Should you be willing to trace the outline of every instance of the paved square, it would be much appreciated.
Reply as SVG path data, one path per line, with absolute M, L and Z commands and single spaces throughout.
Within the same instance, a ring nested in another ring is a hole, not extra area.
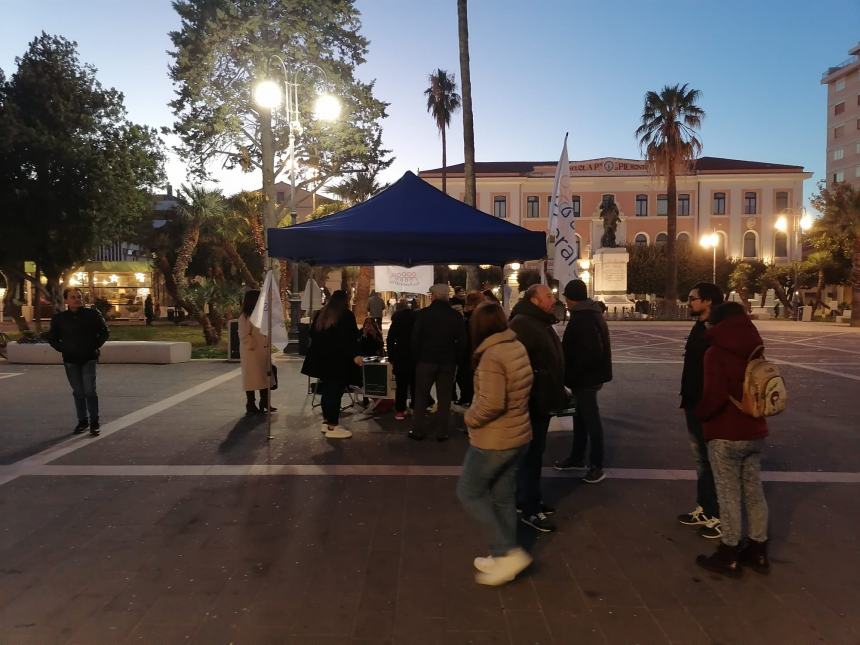
M 103 436 L 72 438 L 73 406 L 61 366 L 0 366 L 0 643 L 417 643 L 860 643 L 860 541 L 860 474 L 856 465 L 860 443 L 854 411 L 860 387 L 860 335 L 856 330 L 817 324 L 760 323 L 769 356 L 781 361 L 791 397 L 788 412 L 772 420 L 764 464 L 771 521 L 773 572 L 767 577 L 747 571 L 740 580 L 725 580 L 697 569 L 692 560 L 714 546 L 673 519 L 694 505 L 693 471 L 677 396 L 686 323 L 612 323 L 615 378 L 599 395 L 605 426 L 609 479 L 594 487 L 547 467 L 545 499 L 557 507 L 558 532 L 538 537 L 524 526 L 521 537 L 535 555 L 535 565 L 516 581 L 499 589 L 480 588 L 472 580 L 471 558 L 486 551 L 486 538 L 457 503 L 453 490 L 467 440 L 459 434 L 445 444 L 411 442 L 404 436 L 410 422 L 395 422 L 391 414 L 371 419 L 352 408 L 344 418 L 356 437 L 343 442 L 325 441 L 296 361 L 281 360 L 282 387 L 275 394 L 274 440 L 267 440 L 262 419 L 246 420 L 237 364 L 209 361 L 169 366 L 100 366 Z M 546 453 L 546 467 L 569 449 L 568 425 L 554 422 Z

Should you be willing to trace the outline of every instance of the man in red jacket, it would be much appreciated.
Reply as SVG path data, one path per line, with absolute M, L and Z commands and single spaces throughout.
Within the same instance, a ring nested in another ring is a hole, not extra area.
M 740 304 L 729 302 L 713 308 L 709 317 L 712 326 L 705 334 L 710 344 L 704 359 L 704 384 L 702 397 L 694 412 L 701 422 L 715 481 L 721 517 L 721 541 L 715 553 L 709 556 L 699 555 L 696 561 L 702 568 L 729 575 L 739 575 L 741 563 L 761 572 L 768 571 L 767 546 L 768 509 L 760 479 L 760 459 L 764 441 L 768 431 L 765 419 L 746 415 L 733 401 L 741 401 L 746 367 L 749 357 L 764 344 L 757 330 Z M 746 507 L 749 523 L 749 540 L 741 546 L 741 522 L 742 504 Z

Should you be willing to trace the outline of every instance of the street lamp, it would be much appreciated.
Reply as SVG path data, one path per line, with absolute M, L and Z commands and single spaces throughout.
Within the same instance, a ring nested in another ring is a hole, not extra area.
M 268 229 L 278 226 L 275 217 L 276 206 L 274 160 L 275 151 L 272 129 L 272 110 L 283 104 L 285 117 L 288 124 L 288 169 L 290 180 L 290 226 L 297 224 L 296 195 L 296 164 L 295 151 L 296 137 L 302 136 L 303 130 L 300 119 L 299 100 L 299 69 L 291 72 L 282 58 L 272 54 L 267 61 L 267 66 L 273 59 L 279 63 L 283 76 L 283 87 L 273 79 L 266 78 L 257 83 L 253 93 L 255 103 L 260 107 L 261 145 L 263 176 L 263 186 L 265 195 L 264 224 L 266 231 L 266 255 L 263 262 L 267 269 L 272 269 L 275 276 L 274 266 L 269 256 Z M 298 263 L 294 262 L 291 285 L 289 342 L 287 351 L 298 351 L 298 322 L 301 303 L 299 288 Z M 317 98 L 314 107 L 314 115 L 317 120 L 335 121 L 340 116 L 340 103 L 336 97 L 324 93 Z M 310 65 L 320 71 L 325 79 L 325 72 L 316 65 Z
M 774 228 L 779 232 L 787 234 L 790 228 L 794 235 L 794 254 L 793 289 L 796 294 L 798 292 L 797 277 L 798 270 L 797 263 L 803 260 L 802 235 L 813 226 L 813 219 L 807 212 L 805 208 L 801 208 L 799 212 L 786 210 L 777 218 L 774 224 Z M 792 217 L 790 225 L 788 216 Z
M 716 285 L 716 250 L 719 244 L 719 236 L 715 231 L 711 233 L 703 235 L 700 240 L 700 245 L 705 248 L 712 248 L 712 283 Z

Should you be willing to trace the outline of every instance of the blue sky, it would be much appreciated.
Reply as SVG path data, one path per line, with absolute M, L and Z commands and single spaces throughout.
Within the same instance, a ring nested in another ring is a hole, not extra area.
M 571 160 L 605 156 L 640 157 L 634 136 L 646 90 L 685 81 L 702 91 L 701 105 L 707 113 L 701 132 L 705 155 L 803 165 L 816 175 L 805 187 L 808 197 L 825 169 L 826 90 L 819 81 L 826 68 L 841 62 L 860 37 L 860 0 L 793 2 L 770 0 L 695 3 L 675 0 L 557 1 L 471 0 L 470 35 L 477 160 L 552 160 L 558 157 L 564 133 L 568 130 Z M 14 59 L 42 29 L 78 41 L 81 59 L 96 66 L 101 83 L 122 90 L 131 119 L 157 127 L 173 123 L 167 103 L 174 94 L 167 74 L 169 31 L 179 24 L 169 0 L 26 0 L 0 0 L 0 65 L 9 77 L 14 71 Z M 361 79 L 376 79 L 376 95 L 391 104 L 384 126 L 384 141 L 398 159 L 385 178 L 392 181 L 405 171 L 440 166 L 440 141 L 423 99 L 428 76 L 437 66 L 459 75 L 455 0 L 358 0 L 365 35 L 371 42 L 366 64 L 357 70 Z M 233 171 L 217 175 L 226 192 L 260 186 L 260 176 Z M 461 116 L 456 114 L 449 135 L 449 164 L 463 161 Z M 167 168 L 174 186 L 185 180 L 184 167 L 174 159 Z

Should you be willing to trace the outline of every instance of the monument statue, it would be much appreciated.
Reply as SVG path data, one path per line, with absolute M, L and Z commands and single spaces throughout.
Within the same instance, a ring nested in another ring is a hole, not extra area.
M 616 235 L 617 228 L 620 221 L 620 213 L 613 197 L 610 197 L 601 204 L 600 211 L 600 218 L 603 220 L 604 232 L 601 238 L 601 246 L 604 248 L 617 248 Z

